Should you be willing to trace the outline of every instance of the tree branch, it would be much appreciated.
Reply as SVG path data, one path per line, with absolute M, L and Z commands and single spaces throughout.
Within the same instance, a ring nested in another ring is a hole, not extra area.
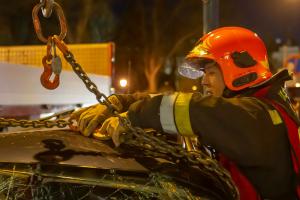
M 180 38 L 172 48 L 167 55 L 166 58 L 173 56 L 173 55 L 181 44 L 186 40 L 192 36 L 198 33 L 198 30 L 196 30 L 194 31 L 189 33 Z
M 76 29 L 76 37 L 75 42 L 77 43 L 81 42 L 83 35 L 86 30 L 87 24 L 91 15 L 92 7 L 92 0 L 85 0 L 83 4 L 84 6 L 82 12 L 82 14 L 78 22 Z

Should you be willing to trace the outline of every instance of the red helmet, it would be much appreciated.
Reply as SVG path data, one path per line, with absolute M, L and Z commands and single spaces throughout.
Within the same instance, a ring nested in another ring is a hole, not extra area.
M 219 28 L 205 35 L 199 40 L 194 48 L 186 57 L 187 61 L 204 61 L 213 60 L 219 65 L 223 74 L 224 82 L 228 89 L 236 91 L 255 85 L 269 79 L 272 75 L 269 69 L 269 67 L 266 48 L 263 41 L 257 36 L 257 34 L 247 29 L 239 27 L 222 27 L 224 28 Z

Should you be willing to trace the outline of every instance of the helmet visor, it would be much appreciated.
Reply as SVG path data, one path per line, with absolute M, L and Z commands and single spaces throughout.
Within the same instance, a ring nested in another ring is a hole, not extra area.
M 185 77 L 192 79 L 196 79 L 200 78 L 204 75 L 204 71 L 207 64 L 213 62 L 212 60 L 206 59 L 186 59 L 178 68 L 178 70 L 179 74 Z

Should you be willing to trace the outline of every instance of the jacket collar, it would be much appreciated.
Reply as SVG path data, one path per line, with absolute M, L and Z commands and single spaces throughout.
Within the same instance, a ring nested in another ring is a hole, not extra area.
M 272 77 L 265 81 L 253 86 L 240 91 L 233 91 L 226 88 L 225 89 L 223 93 L 223 97 L 228 98 L 240 96 L 250 96 L 262 88 L 269 86 L 273 89 L 270 90 L 279 90 L 284 87 L 284 82 L 292 79 L 290 75 L 286 69 L 283 69 L 272 76 Z

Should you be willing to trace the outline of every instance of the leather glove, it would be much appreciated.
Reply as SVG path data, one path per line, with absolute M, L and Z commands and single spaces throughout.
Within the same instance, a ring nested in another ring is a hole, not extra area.
M 99 129 L 94 133 L 93 134 L 94 137 L 101 140 L 109 139 L 111 138 L 116 146 L 118 147 L 123 141 L 121 136 L 123 135 L 121 134 L 125 134 L 126 130 L 121 124 L 121 123 L 118 117 L 110 117 L 104 121 L 100 129 Z M 125 112 L 121 114 L 120 113 L 121 117 L 127 117 L 127 112 Z
M 81 109 L 72 113 L 70 117 L 70 120 L 75 120 L 77 123 L 77 128 L 71 127 L 71 129 L 79 131 L 85 136 L 90 136 L 105 120 L 106 119 L 111 116 L 111 114 L 106 106 L 101 104 L 98 104 L 84 108 Z M 123 107 L 120 101 L 116 95 L 111 95 L 108 99 L 115 107 L 118 111 L 122 111 Z

